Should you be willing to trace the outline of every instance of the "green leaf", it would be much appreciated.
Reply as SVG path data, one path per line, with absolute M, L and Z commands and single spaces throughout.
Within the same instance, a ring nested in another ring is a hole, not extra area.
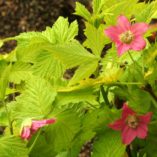
M 87 20 L 88 22 L 90 20 L 91 16 L 90 12 L 85 8 L 85 6 L 78 2 L 76 2 L 75 14 L 80 16 Z
M 42 32 L 42 35 L 46 37 L 50 43 L 55 44 L 56 43 L 55 32 L 54 34 L 54 29 L 53 29 L 50 27 L 46 27 L 46 30 Z
M 100 13 L 100 12 L 102 8 L 105 3 L 106 0 L 93 0 L 93 10 L 94 14 L 96 14 Z
M 40 134 L 40 135 L 37 140 L 33 148 L 30 153 L 29 157 L 54 157 L 56 153 L 54 151 L 52 146 L 48 144 L 45 138 L 44 134 Z M 29 144 L 30 146 L 34 140 L 35 140 L 36 136 L 32 137 L 32 138 Z M 38 153 L 39 152 L 41 153 Z
M 77 42 L 73 42 L 69 43 L 60 45 L 53 46 L 48 48 L 48 51 L 52 52 L 55 58 L 59 60 L 65 65 L 67 69 L 70 68 L 72 68 L 88 62 L 90 62 L 96 59 L 97 59 L 94 55 L 90 54 L 82 45 Z
M 68 151 L 68 153 L 66 157 L 78 157 L 79 153 L 80 153 L 81 149 L 83 146 L 85 144 L 90 141 L 91 141 L 91 140 L 95 135 L 96 133 L 90 130 L 86 131 L 82 130 L 84 131 L 81 131 L 77 134 L 72 142 L 72 146 L 71 147 Z
M 153 2 L 146 4 L 148 5 L 143 6 L 142 10 L 139 12 L 137 12 L 137 16 L 135 12 L 136 20 L 140 22 L 145 22 L 150 23 L 153 18 L 155 18 L 153 19 L 157 18 L 157 10 L 156 12 L 157 8 L 157 1 L 153 1 Z
M 16 84 L 20 84 L 21 81 L 27 80 L 31 77 L 32 73 L 32 66 L 30 64 L 21 62 L 17 62 L 14 64 L 13 65 L 10 72 L 9 81 L 12 82 Z
M 21 44 L 18 45 L 15 50 L 17 55 L 17 60 L 23 62 L 30 63 L 34 63 L 36 61 L 36 57 L 41 53 L 39 52 L 42 52 L 46 46 L 50 44 L 47 40 L 48 39 L 44 39 L 40 34 L 38 37 L 31 37 L 30 41 L 29 39 L 25 41 L 21 40 L 20 39 Z M 29 37 L 29 32 L 28 35 Z
M 4 107 L 0 107 L 0 126 L 7 126 L 8 124 L 8 119 L 6 111 Z
M 20 118 L 20 119 L 29 117 L 32 118 L 43 118 L 47 116 L 47 115 L 51 110 L 52 106 L 52 102 L 54 101 L 56 94 L 56 92 L 51 86 L 48 82 L 43 79 L 42 79 L 34 77 L 32 78 L 30 78 L 30 80 L 26 82 L 26 88 L 24 92 L 18 97 L 17 98 L 15 103 L 13 115 L 16 117 Z
M 59 92 L 56 98 L 56 102 L 58 106 L 62 106 L 70 104 L 75 104 L 81 102 L 87 102 L 94 105 L 95 104 L 97 104 L 96 99 L 96 95 L 93 94 L 93 89 L 91 88 L 85 88 L 87 89 L 82 89 L 74 91 L 68 92 Z
M 98 29 L 96 28 L 92 25 L 88 23 L 86 23 L 86 25 L 85 34 L 87 38 L 85 42 L 84 41 L 84 46 L 87 46 L 85 47 L 90 48 L 95 55 L 100 56 L 103 49 L 105 45 L 106 40 L 105 39 L 104 31 L 104 27 L 102 24 Z
M 57 44 L 58 43 L 63 43 L 68 42 L 74 39 L 74 38 L 78 33 L 78 26 L 77 21 L 75 21 L 70 24 L 69 23 L 67 18 L 59 17 L 53 26 L 53 29 Z
M 54 78 L 58 79 L 56 78 L 61 78 L 63 76 L 64 68 L 61 62 L 55 58 L 51 52 L 44 51 L 40 53 L 41 54 L 37 56 L 35 64 L 33 66 L 33 74 L 37 75 L 43 78 L 50 79 Z
M 28 151 L 26 147 L 26 144 L 19 138 L 21 137 L 10 136 L 6 136 L 4 137 L 0 137 L 0 155 L 3 157 L 28 157 Z
M 89 76 L 91 76 L 96 70 L 98 66 L 98 60 L 93 60 L 93 61 L 85 63 L 79 66 L 79 67 L 75 72 L 74 76 L 72 78 L 69 83 L 69 85 L 71 85 L 75 84 L 84 79 L 89 78 Z
M 155 146 L 156 146 L 157 142 L 155 139 L 157 135 L 157 128 L 156 127 L 157 123 L 155 121 L 153 124 L 152 122 L 152 126 L 151 124 L 149 128 L 149 133 L 147 138 L 145 142 L 146 142 L 146 144 L 144 149 L 145 153 L 146 151 L 147 157 L 157 157 L 157 150 Z
M 0 100 L 4 100 L 6 91 L 7 86 L 8 88 L 8 83 L 9 75 L 11 68 L 11 63 L 10 65 L 6 65 L 6 62 L 2 61 L 0 61 Z
M 80 120 L 76 113 L 70 110 L 68 111 L 60 112 L 60 113 L 56 115 L 57 119 L 57 122 L 49 127 L 47 131 L 47 135 L 46 135 L 48 143 L 50 144 L 55 152 L 60 152 L 69 148 L 70 148 L 70 144 L 72 141 L 77 132 L 79 132 L 80 128 Z
M 111 156 L 116 157 L 123 157 L 124 155 L 126 146 L 121 143 L 121 140 L 120 133 L 115 131 L 109 130 L 105 132 L 103 132 L 105 133 L 99 136 L 97 141 L 94 142 L 93 154 L 92 157 L 113 157 Z

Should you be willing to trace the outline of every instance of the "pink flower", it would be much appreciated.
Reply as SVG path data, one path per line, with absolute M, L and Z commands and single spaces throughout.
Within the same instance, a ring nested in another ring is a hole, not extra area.
M 54 124 L 52 123 L 56 122 L 56 119 L 52 118 L 53 119 L 38 120 L 33 120 L 32 123 L 31 129 L 34 133 L 35 132 L 40 128 L 44 126 L 50 124 Z
M 114 130 L 120 130 L 122 133 L 122 141 L 123 143 L 128 145 L 129 144 L 137 137 L 141 139 L 142 139 L 146 138 L 148 130 L 148 125 L 151 119 L 152 115 L 152 113 L 150 112 L 144 115 L 137 115 L 136 112 L 135 112 L 125 104 L 123 106 L 122 113 L 122 117 L 114 122 L 115 123 L 109 124 L 109 127 L 113 129 Z
M 118 50 L 118 55 L 120 56 L 125 52 L 129 50 L 132 50 L 139 51 L 145 48 L 146 44 L 146 42 L 143 38 L 144 33 L 148 30 L 148 25 L 145 23 L 141 23 L 131 24 L 128 19 L 124 16 L 120 16 L 119 15 L 117 24 L 116 26 L 112 26 L 108 28 L 105 30 L 105 34 L 114 42 L 115 42 L 116 46 Z
M 24 126 L 21 133 L 21 138 L 25 140 L 26 140 L 30 139 L 31 135 L 31 131 L 29 126 Z
M 23 125 L 21 133 L 21 138 L 27 140 L 25 139 L 29 140 L 31 138 L 32 134 L 33 134 L 39 130 L 41 128 L 47 125 L 52 124 L 56 122 L 56 119 L 54 118 L 50 118 L 52 119 L 37 120 L 31 120 L 31 121 L 30 123 L 30 119 L 26 120 Z

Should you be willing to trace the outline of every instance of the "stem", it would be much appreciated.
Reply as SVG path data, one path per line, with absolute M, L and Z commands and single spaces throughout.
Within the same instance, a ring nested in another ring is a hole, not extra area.
M 136 64 L 136 63 L 131 54 L 129 50 L 128 53 L 133 63 Z
M 104 101 L 106 104 L 106 105 L 110 107 L 110 105 L 107 95 L 107 93 L 104 89 L 103 85 L 101 85 L 100 88 Z
M 36 143 L 41 132 L 41 129 L 40 129 L 37 134 L 30 148 L 29 149 L 28 154 L 30 154 L 34 147 Z
M 143 85 L 143 83 L 139 82 L 117 82 L 112 85 Z
M 3 99 L 3 102 L 2 102 L 5 108 L 5 110 L 7 114 L 8 121 L 9 125 L 10 134 L 13 135 L 13 129 L 11 120 L 9 112 L 5 101 Z

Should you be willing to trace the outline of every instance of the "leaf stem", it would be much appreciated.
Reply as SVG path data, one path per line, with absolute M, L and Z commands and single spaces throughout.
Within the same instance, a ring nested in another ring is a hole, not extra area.
M 104 101 L 105 102 L 107 106 L 111 107 L 111 106 L 108 99 L 107 94 L 108 96 L 108 92 L 104 90 L 103 84 L 102 86 L 101 84 L 100 88 Z

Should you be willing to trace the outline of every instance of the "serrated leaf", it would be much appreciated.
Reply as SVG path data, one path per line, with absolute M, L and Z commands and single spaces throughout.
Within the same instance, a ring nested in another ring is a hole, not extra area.
M 35 62 L 33 66 L 33 74 L 37 75 L 43 78 L 49 79 L 56 78 L 54 79 L 61 78 L 62 78 L 64 70 L 63 64 L 58 60 L 55 58 L 54 57 L 52 53 L 45 51 L 44 51 L 38 55 Z
M 79 90 L 68 92 L 62 92 L 58 93 L 57 97 L 56 98 L 56 104 L 57 102 L 58 106 L 62 106 L 67 105 L 71 103 L 71 104 L 75 104 L 81 102 L 86 102 L 90 103 L 94 105 L 95 104 L 97 104 L 96 99 L 96 95 L 93 94 L 93 89 L 91 88 L 87 88 L 85 89 Z
M 100 13 L 101 10 L 106 1 L 107 0 L 93 0 L 93 12 L 96 14 Z
M 88 22 L 90 20 L 91 16 L 90 12 L 86 9 L 84 5 L 78 2 L 76 2 L 75 14 L 80 16 L 87 20 Z
M 44 118 L 50 111 L 52 107 L 51 105 L 55 98 L 56 94 L 56 92 L 46 80 L 34 77 L 32 78 L 30 78 L 30 80 L 26 82 L 26 84 L 25 91 L 18 97 L 17 97 L 14 108 L 13 116 L 16 117 L 20 118 L 20 119 L 29 117 L 34 118 Z
M 157 7 L 157 2 L 156 1 L 152 1 L 154 2 L 149 3 L 146 5 L 145 5 L 141 11 L 137 13 L 136 20 L 140 22 L 145 22 L 150 23 L 151 19 L 156 18 L 157 18 L 157 10 L 156 12 L 157 8 L 156 5 Z M 135 14 L 136 16 L 136 13 Z
M 28 151 L 26 147 L 26 144 L 19 138 L 21 137 L 10 136 L 6 136 L 4 137 L 0 137 L 0 156 L 3 157 L 28 157 Z
M 53 26 L 53 29 L 57 44 L 58 43 L 63 43 L 68 42 L 74 39 L 74 38 L 78 33 L 78 26 L 77 21 L 75 21 L 70 24 L 69 23 L 67 18 L 59 17 Z
M 84 46 L 91 49 L 94 54 L 98 56 L 100 56 L 103 49 L 105 45 L 106 40 L 105 39 L 104 30 L 104 26 L 102 25 L 99 26 L 99 28 L 96 28 L 92 25 L 88 23 L 86 23 L 86 25 L 85 34 L 87 38 L 84 43 Z
M 70 144 L 73 139 L 75 135 L 80 129 L 80 120 L 76 113 L 72 111 L 68 110 L 70 111 L 66 111 L 59 113 L 60 114 L 56 115 L 57 119 L 57 122 L 48 128 L 47 133 L 47 139 L 48 143 L 52 146 L 55 152 L 60 152 L 64 150 L 65 150 L 70 147 Z
M 56 42 L 55 34 L 53 29 L 50 27 L 46 27 L 46 30 L 42 32 L 42 35 L 46 37 L 50 43 L 55 44 Z
M 16 84 L 20 84 L 21 81 L 27 80 L 31 77 L 32 73 L 32 66 L 30 64 L 21 62 L 17 62 L 12 66 L 9 77 L 9 81 L 12 82 Z
M 41 133 L 37 140 L 31 152 L 30 153 L 29 157 L 54 157 L 56 153 L 54 151 L 52 146 L 48 144 L 46 140 L 44 135 L 42 134 Z M 32 145 L 32 142 L 35 140 L 36 136 L 34 138 L 32 137 L 30 145 Z M 41 151 L 40 152 L 40 153 L 37 152 Z
M 48 51 L 52 52 L 54 56 L 55 57 L 61 61 L 66 67 L 68 70 L 68 68 L 72 68 L 88 62 L 90 62 L 96 59 L 97 59 L 94 55 L 90 54 L 82 45 L 77 42 L 70 42 L 70 43 L 59 45 L 53 46 L 48 48 Z
M 123 157 L 124 155 L 126 146 L 121 143 L 121 140 L 120 133 L 115 131 L 107 130 L 109 131 L 103 132 L 105 133 L 99 136 L 97 141 L 94 142 L 94 145 L 92 157 L 113 157 L 111 156 L 116 157 Z

